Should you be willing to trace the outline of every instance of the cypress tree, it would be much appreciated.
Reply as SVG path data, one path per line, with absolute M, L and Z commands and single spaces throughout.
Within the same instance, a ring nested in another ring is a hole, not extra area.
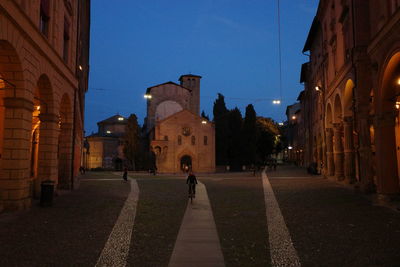
M 218 98 L 214 101 L 213 110 L 213 118 L 215 125 L 215 136 L 216 144 L 215 148 L 216 152 L 216 165 L 225 165 L 228 163 L 228 159 L 227 155 L 228 151 L 228 145 L 229 147 L 228 141 L 229 131 L 228 118 L 227 116 L 229 113 L 225 103 L 224 96 L 218 92 Z
M 257 141 L 257 134 L 256 119 L 257 121 L 256 113 L 252 104 L 249 104 L 246 108 L 245 118 L 244 119 L 242 132 L 243 146 L 243 164 L 249 165 L 251 164 L 255 164 L 256 159 Z

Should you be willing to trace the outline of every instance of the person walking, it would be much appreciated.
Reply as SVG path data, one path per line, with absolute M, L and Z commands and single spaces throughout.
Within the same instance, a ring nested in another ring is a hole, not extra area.
M 126 183 L 127 182 L 128 170 L 125 166 L 123 174 L 123 179 Z
M 193 193 L 193 197 L 195 197 L 195 190 L 197 182 L 197 181 L 196 177 L 192 171 L 189 171 L 189 174 L 186 181 L 186 185 L 187 183 L 189 187 L 189 196 L 192 192 Z

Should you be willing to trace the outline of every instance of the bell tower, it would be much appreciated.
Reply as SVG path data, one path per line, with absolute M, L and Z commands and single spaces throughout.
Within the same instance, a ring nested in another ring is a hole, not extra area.
M 181 86 L 191 90 L 191 96 L 189 106 L 190 111 L 198 115 L 200 115 L 200 80 L 202 77 L 197 75 L 187 74 L 188 75 L 183 75 L 179 78 L 180 84 Z

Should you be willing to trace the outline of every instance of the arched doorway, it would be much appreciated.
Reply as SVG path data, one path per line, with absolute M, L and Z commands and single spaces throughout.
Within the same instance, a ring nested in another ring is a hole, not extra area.
M 381 160 L 376 164 L 377 178 L 377 188 L 379 193 L 388 194 L 398 193 L 400 190 L 399 186 L 400 154 L 400 127 L 399 118 L 400 103 L 399 99 L 400 91 L 400 52 L 397 52 L 391 57 L 382 73 L 381 86 L 375 95 L 375 109 L 376 115 L 374 132 L 375 134 L 376 158 Z
M 189 155 L 185 155 L 181 157 L 180 162 L 181 170 L 185 172 L 187 172 L 192 169 L 192 159 Z
M 336 94 L 334 102 L 334 113 L 333 120 L 334 118 L 333 128 L 334 136 L 333 141 L 334 149 L 335 175 L 337 180 L 344 180 L 344 160 L 343 137 L 343 115 L 341 99 L 339 95 L 340 94 Z
M 53 112 L 53 90 L 47 75 L 43 74 L 39 78 L 35 88 L 33 101 L 34 107 L 32 113 L 31 144 L 31 148 L 32 160 L 36 161 L 36 164 L 32 163 L 31 164 L 35 169 L 31 171 L 31 177 L 34 187 L 34 196 L 38 197 L 40 193 L 40 185 L 43 180 L 51 180 L 56 181 L 57 154 L 57 144 L 53 142 L 57 140 L 58 122 L 58 117 Z M 35 148 L 36 145 L 38 152 L 34 154 Z
M 354 123 L 353 112 L 354 108 L 353 104 L 354 102 L 353 91 L 355 86 L 352 80 L 350 78 L 346 83 L 344 92 L 343 105 L 343 131 L 344 141 L 343 139 L 344 147 L 344 173 L 345 181 L 350 184 L 355 182 L 355 162 L 356 162 L 354 150 L 353 123 Z

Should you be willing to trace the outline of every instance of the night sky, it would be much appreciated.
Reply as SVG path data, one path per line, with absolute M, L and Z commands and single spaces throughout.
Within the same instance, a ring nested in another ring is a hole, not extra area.
M 277 0 L 202 0 L 197 1 L 171 0 L 119 1 L 96 0 L 92 2 L 91 19 L 90 76 L 89 89 L 86 95 L 85 129 L 87 135 L 97 131 L 97 122 L 119 113 L 125 117 L 134 112 L 142 125 L 146 112 L 146 100 L 142 97 L 148 87 L 169 81 L 177 82 L 181 74 L 194 74 L 202 76 L 201 85 L 201 109 L 212 118 L 212 107 L 218 93 L 223 93 L 228 108 L 240 107 L 243 116 L 246 105 L 253 104 L 258 115 L 272 118 L 277 121 L 284 121 L 286 106 L 295 102 L 302 86 L 299 82 L 301 64 L 307 61 L 307 57 L 301 53 L 318 4 L 318 0 L 281 0 L 282 93 L 282 105 L 272 105 L 272 99 L 280 98 L 279 79 Z

